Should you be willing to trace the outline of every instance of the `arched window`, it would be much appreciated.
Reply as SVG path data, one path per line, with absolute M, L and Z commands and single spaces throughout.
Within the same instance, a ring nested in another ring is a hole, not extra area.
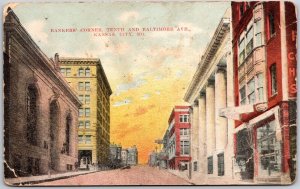
M 57 101 L 58 100 L 53 100 L 50 104 L 50 115 L 49 113 L 50 121 L 50 157 L 50 161 L 51 169 L 55 169 L 56 161 L 55 162 L 56 156 L 56 148 L 55 146 L 57 138 L 57 130 L 58 126 L 59 112 L 59 107 Z
M 30 85 L 27 89 L 27 130 L 26 134 L 27 140 L 30 144 L 35 145 L 37 145 L 37 105 L 37 90 L 34 85 Z
M 66 118 L 66 122 L 65 137 L 65 146 L 66 154 L 69 155 L 70 151 L 70 133 L 71 135 L 70 131 L 72 119 L 70 113 Z
M 90 75 L 90 68 L 86 68 L 85 71 L 85 76 L 89 77 Z

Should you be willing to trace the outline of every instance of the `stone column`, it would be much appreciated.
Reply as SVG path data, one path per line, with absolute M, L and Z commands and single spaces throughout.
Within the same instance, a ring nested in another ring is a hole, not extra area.
M 223 151 L 224 153 L 224 148 L 226 147 L 227 141 L 227 119 L 218 115 L 219 114 L 219 110 L 226 107 L 227 96 L 226 92 L 226 68 L 219 67 L 216 72 L 215 77 L 215 110 L 216 114 L 215 118 L 216 136 L 216 151 L 219 152 Z
M 207 153 L 207 157 L 208 156 L 214 155 L 212 154 L 215 150 L 215 115 L 215 94 L 214 81 L 212 80 L 208 80 L 208 83 L 206 87 L 206 134 Z
M 195 100 L 194 104 L 193 105 L 193 115 L 192 119 L 193 119 L 191 127 L 191 143 L 192 153 L 192 162 L 194 163 L 196 160 L 198 165 L 199 163 L 199 116 L 198 100 Z M 199 166 L 197 166 L 197 171 L 199 168 Z
M 200 174 L 207 174 L 207 165 L 206 146 L 206 101 L 205 92 L 201 92 L 200 95 L 200 97 L 198 101 L 199 109 L 199 149 L 199 170 Z

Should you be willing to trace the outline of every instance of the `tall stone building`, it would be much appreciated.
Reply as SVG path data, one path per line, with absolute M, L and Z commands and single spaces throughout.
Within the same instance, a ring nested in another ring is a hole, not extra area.
M 233 71 L 231 49 L 230 24 L 230 9 L 228 9 L 222 18 L 217 27 L 212 38 L 202 56 L 195 73 L 183 99 L 192 105 L 191 118 L 191 153 L 193 165 L 192 171 L 192 176 L 204 178 L 232 178 L 234 170 L 233 163 L 233 132 L 234 122 L 225 118 L 221 110 L 234 105 L 233 90 Z
M 79 100 L 59 71 L 58 59 L 53 60 L 48 58 L 34 42 L 20 22 L 18 18 L 12 10 L 8 8 L 4 24 L 4 119 L 5 139 L 4 137 L 5 155 L 5 177 L 38 175 L 41 174 L 46 174 L 50 171 L 61 172 L 75 169 L 75 165 L 77 161 L 77 135 L 78 109 L 81 104 Z
M 82 158 L 88 159 L 87 163 L 101 166 L 108 163 L 109 157 L 110 135 L 110 96 L 112 92 L 103 68 L 99 59 L 93 58 L 60 58 L 56 55 L 60 65 L 60 70 L 73 90 L 76 91 L 78 97 L 83 104 L 79 110 L 78 133 L 78 156 L 80 162 Z

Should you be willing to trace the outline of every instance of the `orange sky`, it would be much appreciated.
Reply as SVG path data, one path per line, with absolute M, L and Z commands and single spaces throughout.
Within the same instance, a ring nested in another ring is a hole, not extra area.
M 166 2 L 162 3 L 142 2 L 117 2 L 111 3 L 18 3 L 10 5 L 19 18 L 22 24 L 37 44 L 48 57 L 53 57 L 56 52 L 62 57 L 100 58 L 102 64 L 113 92 L 111 99 L 111 142 L 121 144 L 125 148 L 136 144 L 139 152 L 139 163 L 146 163 L 149 153 L 155 149 L 154 139 L 161 139 L 166 129 L 169 116 L 172 109 L 175 105 L 186 105 L 182 100 L 192 76 L 195 71 L 201 56 L 215 29 L 226 9 L 230 6 L 230 2 L 215 2 L 211 3 L 205 2 Z M 123 37 L 118 35 L 112 37 L 108 36 L 96 37 L 92 33 L 86 32 L 49 32 L 54 28 L 90 28 L 101 28 L 122 27 L 127 31 L 131 28 L 171 27 L 176 28 L 186 27 L 188 31 L 160 32 L 147 32 L 142 36 Z

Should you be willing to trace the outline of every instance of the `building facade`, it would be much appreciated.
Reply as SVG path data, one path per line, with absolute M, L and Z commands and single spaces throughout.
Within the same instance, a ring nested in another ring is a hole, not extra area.
M 168 167 L 171 169 L 177 169 L 181 168 L 183 169 L 187 168 L 188 164 L 189 163 L 191 159 L 190 154 L 190 126 L 191 128 L 190 121 L 190 107 L 188 106 L 175 106 L 172 111 L 169 118 L 168 123 L 168 140 L 167 149 L 166 151 L 168 155 Z
M 192 158 L 192 176 L 199 176 L 202 178 L 232 178 L 234 173 L 233 164 L 233 130 L 234 122 L 225 118 L 221 113 L 222 108 L 233 106 L 233 71 L 231 51 L 230 22 L 230 10 L 227 10 L 216 29 L 213 36 L 200 60 L 199 64 L 185 95 L 183 99 L 192 105 L 191 112 L 191 142 L 192 150 L 191 154 Z
M 127 148 L 128 153 L 127 160 L 127 164 L 130 165 L 138 165 L 138 150 L 136 146 L 134 144 L 134 146 Z
M 22 25 L 12 9 L 8 8 L 4 24 L 4 111 L 4 121 L 5 137 L 4 141 L 5 149 L 5 177 L 9 177 L 26 176 L 44 174 L 51 172 L 61 172 L 75 170 L 77 163 L 77 139 L 78 109 L 81 104 L 76 95 L 72 90 L 59 71 L 59 63 L 57 59 L 48 59 L 32 39 Z
M 124 166 L 128 165 L 127 160 L 128 162 L 128 150 L 126 149 L 122 149 L 121 154 L 122 165 Z
M 296 128 L 296 98 L 297 94 L 296 83 L 296 38 L 297 22 L 294 5 L 290 2 L 232 2 L 233 61 L 234 67 L 234 88 L 235 108 L 231 111 L 234 112 L 235 118 L 229 115 L 227 117 L 235 120 L 234 150 L 236 161 L 240 168 L 242 179 L 252 179 L 256 182 L 272 182 L 289 183 L 295 178 Z
M 109 157 L 110 135 L 110 96 L 112 92 L 103 68 L 99 59 L 93 58 L 60 58 L 56 55 L 60 65 L 60 70 L 73 90 L 76 91 L 78 97 L 83 104 L 79 110 L 78 133 L 78 157 L 80 163 L 82 158 L 87 159 L 89 163 L 96 165 L 103 166 L 108 163 Z
M 110 144 L 110 152 L 109 163 L 109 167 L 114 169 L 117 168 L 121 167 L 122 165 L 122 146 L 120 145 L 114 144 Z

